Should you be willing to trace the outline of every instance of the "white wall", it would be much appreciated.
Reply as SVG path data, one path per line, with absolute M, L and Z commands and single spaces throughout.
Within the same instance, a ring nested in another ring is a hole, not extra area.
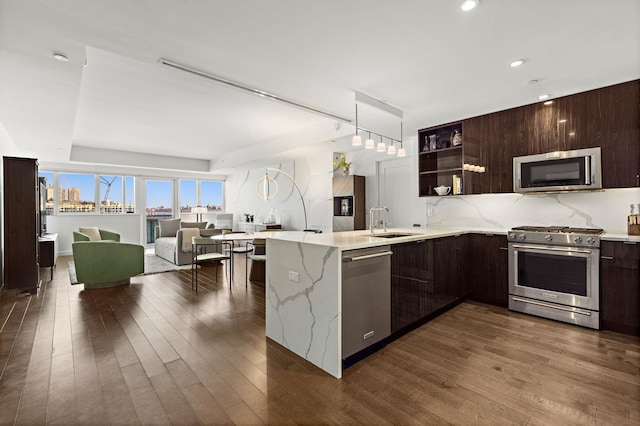
M 417 136 L 404 142 L 409 166 L 405 171 L 406 181 L 397 188 L 397 198 L 402 198 L 402 203 L 390 204 L 380 198 L 378 192 L 378 170 L 382 165 L 397 160 L 397 156 L 391 156 L 371 150 L 357 149 L 346 153 L 346 160 L 351 163 L 350 174 L 365 176 L 366 206 L 367 212 L 372 206 L 385 205 L 390 208 L 390 218 L 394 219 L 394 212 L 409 211 L 409 215 L 403 215 L 404 221 L 393 221 L 392 226 L 401 227 L 410 226 L 414 223 L 425 224 L 425 202 L 418 197 L 416 146 Z M 276 209 L 281 217 L 283 228 L 289 230 L 302 230 L 304 226 L 300 199 L 290 182 L 283 176 L 278 177 L 279 191 L 276 197 L 266 202 L 257 194 L 256 187 L 258 182 L 264 175 L 265 169 L 261 168 L 236 173 L 228 177 L 226 183 L 226 210 L 234 215 L 234 222 L 244 221 L 244 213 L 254 214 L 256 222 L 265 219 L 272 208 Z M 333 167 L 333 152 L 325 152 L 325 148 L 319 148 L 317 152 L 308 154 L 303 158 L 270 166 L 281 169 L 294 176 L 303 194 L 309 217 L 309 228 L 332 233 L 332 175 L 342 173 Z M 275 172 L 268 172 L 271 177 L 275 176 Z M 369 218 L 367 214 L 367 227 Z
M 244 214 L 254 214 L 254 222 L 261 222 L 266 219 L 272 209 L 277 210 L 284 230 L 301 230 L 305 229 L 304 213 L 300 196 L 291 181 L 285 176 L 269 170 L 269 176 L 276 179 L 278 190 L 276 196 L 266 201 L 257 193 L 257 183 L 264 177 L 266 169 L 260 168 L 236 173 L 228 177 L 225 184 L 225 207 L 227 212 L 234 214 L 234 222 L 245 221 Z M 307 212 L 307 228 L 331 232 L 332 224 L 332 194 L 331 179 L 333 171 L 332 160 L 332 152 L 319 152 L 312 157 L 272 165 L 268 167 L 282 170 L 293 177 L 302 194 Z
M 140 228 L 143 226 L 144 215 L 137 214 L 117 215 L 83 214 L 74 214 L 50 216 L 47 217 L 47 227 L 50 233 L 58 233 L 58 245 L 59 255 L 72 255 L 73 232 L 80 227 L 89 227 L 93 226 L 115 232 L 120 234 L 122 242 L 137 244 L 141 241 L 139 235 L 145 230 Z

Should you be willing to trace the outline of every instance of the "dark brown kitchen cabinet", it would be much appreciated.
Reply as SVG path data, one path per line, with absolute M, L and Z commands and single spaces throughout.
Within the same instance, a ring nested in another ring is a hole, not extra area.
M 434 259 L 435 281 L 434 296 L 430 301 L 430 313 L 434 312 L 441 308 L 459 300 L 465 296 L 467 291 L 466 286 L 465 265 L 463 264 L 467 238 L 464 236 L 454 236 L 434 239 Z
M 467 257 L 470 269 L 469 284 L 469 297 L 478 301 L 504 307 L 508 307 L 508 244 L 506 236 L 494 235 L 472 234 L 470 238 L 470 245 Z
M 434 287 L 433 242 L 429 240 L 392 245 L 391 283 L 392 289 L 391 299 L 392 303 L 391 314 L 391 331 L 395 332 L 419 321 L 428 313 L 430 300 L 433 295 Z
M 38 242 L 39 229 L 38 166 L 37 160 L 27 158 L 3 157 L 4 220 L 4 283 L 7 289 L 18 289 L 35 293 L 39 285 Z
M 456 122 L 445 125 L 423 129 L 418 131 L 418 152 L 419 196 L 439 195 L 433 189 L 439 186 L 447 186 L 451 188 L 451 192 L 445 195 L 460 195 L 468 192 L 463 181 L 464 146 L 463 131 L 463 126 L 461 122 Z
M 421 153 L 419 170 L 420 196 L 433 195 L 432 186 L 442 184 L 445 177 L 439 175 L 458 173 L 459 156 L 463 166 L 464 194 L 513 192 L 513 157 L 551 152 L 594 147 L 602 147 L 603 188 L 640 187 L 640 80 L 627 82 L 554 99 L 550 103 L 541 102 L 462 120 L 461 124 L 463 147 L 455 157 L 450 153 L 437 161 L 438 179 L 426 172 L 434 167 L 426 165 L 429 155 Z M 447 129 L 451 124 L 419 131 L 421 150 L 427 137 L 437 128 Z M 464 170 L 465 164 L 484 167 L 484 172 L 480 173 Z
M 474 194 L 485 193 L 507 193 L 513 191 L 513 176 L 512 157 L 521 155 L 523 149 L 517 141 L 517 133 L 514 124 L 516 120 L 516 109 L 511 109 L 465 120 L 463 121 L 465 131 L 464 138 L 466 145 L 466 151 L 474 151 L 476 155 L 464 158 L 465 163 L 484 167 L 485 172 L 479 173 L 465 170 L 465 182 L 469 182 L 466 193 Z
M 416 325 L 430 318 L 440 310 L 457 303 L 465 297 L 467 292 L 465 270 L 460 264 L 464 256 L 463 252 L 466 248 L 466 236 L 455 236 L 392 245 L 393 252 L 391 273 L 392 277 L 392 333 Z
M 600 271 L 601 279 L 600 285 L 601 291 L 600 312 L 602 329 L 610 330 L 640 336 L 640 243 L 601 241 L 601 267 Z
M 556 99 L 558 123 L 559 150 L 567 150 L 601 146 L 602 153 L 603 187 L 608 188 L 640 186 L 636 177 L 640 171 L 640 80 L 624 83 Z

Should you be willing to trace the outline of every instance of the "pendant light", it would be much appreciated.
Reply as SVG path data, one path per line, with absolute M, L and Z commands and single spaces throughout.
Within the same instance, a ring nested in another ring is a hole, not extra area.
M 406 151 L 403 146 L 403 124 L 401 121 L 401 131 L 400 142 L 401 146 L 398 150 L 397 155 L 399 157 L 406 157 Z
M 356 130 L 356 134 L 353 136 L 352 141 L 352 146 L 361 146 L 362 144 L 362 140 L 358 133 L 359 130 L 358 125 L 358 111 L 357 102 L 355 106 L 356 114 L 355 118 Z
M 393 142 L 393 140 L 391 140 L 391 142 L 387 149 L 387 154 L 390 155 L 396 155 L 396 148 Z
M 380 136 L 380 141 L 377 146 L 376 151 L 379 152 L 386 152 L 386 146 L 382 139 L 382 136 Z
M 373 149 L 375 148 L 375 144 L 372 138 L 371 139 L 371 134 L 369 131 L 369 136 L 365 143 L 365 149 Z

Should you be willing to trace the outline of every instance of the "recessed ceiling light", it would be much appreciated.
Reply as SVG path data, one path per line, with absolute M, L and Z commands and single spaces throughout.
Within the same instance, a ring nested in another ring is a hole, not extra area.
M 480 1 L 478 0 L 465 0 L 465 1 L 461 3 L 460 8 L 463 11 L 469 11 L 473 9 L 479 5 Z
M 542 100 L 547 99 L 551 96 L 548 94 L 543 94 L 537 97 L 539 98 L 537 99 Z
M 60 61 L 65 62 L 69 61 L 68 57 L 63 54 L 59 53 L 54 53 L 53 56 L 56 59 Z
M 518 67 L 525 63 L 525 60 L 523 59 L 519 59 L 510 63 L 510 67 Z
M 553 101 L 551 100 L 549 101 L 547 101 L 542 104 L 549 106 L 548 105 L 554 104 L 553 103 Z

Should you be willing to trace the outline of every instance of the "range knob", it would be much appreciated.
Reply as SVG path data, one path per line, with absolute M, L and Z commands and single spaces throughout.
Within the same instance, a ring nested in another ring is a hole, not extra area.
M 578 244 L 582 242 L 583 241 L 582 237 L 578 236 L 577 235 L 574 239 L 574 242 Z
M 509 239 L 513 239 L 512 240 L 516 239 L 516 233 L 511 232 L 511 233 L 508 234 Z
M 591 237 L 588 237 L 586 241 L 589 244 L 594 244 L 596 242 L 595 238 Z
M 526 239 L 526 235 L 524 234 L 519 234 L 518 237 L 520 240 L 524 240 Z
M 547 241 L 550 242 L 553 240 L 553 236 L 551 235 L 547 235 L 543 238 Z

